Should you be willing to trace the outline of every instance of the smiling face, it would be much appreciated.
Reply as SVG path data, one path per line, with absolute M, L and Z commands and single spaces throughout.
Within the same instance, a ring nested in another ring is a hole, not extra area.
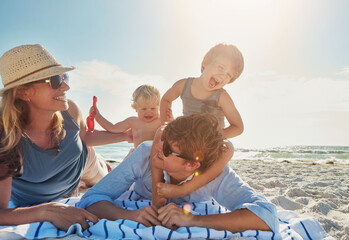
M 158 119 L 160 117 L 159 112 L 159 106 L 158 102 L 154 102 L 140 101 L 140 102 L 136 104 L 136 108 L 135 108 L 138 115 L 138 118 L 142 121 L 148 123 Z
M 216 90 L 222 88 L 225 84 L 230 83 L 236 80 L 241 74 L 243 70 L 244 66 L 244 60 L 241 52 L 236 46 L 229 44 L 220 43 L 211 48 L 206 54 L 202 62 L 201 69 L 202 74 L 200 78 L 203 82 L 204 87 L 209 91 Z
M 36 83 L 35 82 L 31 83 L 28 89 L 24 90 L 25 94 L 21 96 L 21 100 L 27 101 L 28 105 L 31 110 L 40 110 L 52 112 L 60 111 L 64 111 L 68 109 L 68 102 L 66 97 L 66 93 L 70 88 L 64 80 L 62 84 L 58 89 L 53 89 L 49 84 L 44 82 Z M 63 77 L 63 73 L 62 75 L 61 77 Z
M 162 169 L 168 173 L 172 180 L 170 181 L 173 183 L 177 183 L 184 180 L 192 174 L 193 174 L 196 169 L 200 167 L 200 163 L 198 162 L 191 163 L 187 161 L 183 158 L 179 156 L 181 152 L 177 144 L 175 143 L 169 143 L 172 154 L 171 153 L 166 157 L 163 150 L 164 142 L 160 141 L 155 147 L 156 153 L 154 157 L 153 162 L 154 166 L 158 167 L 158 168 Z
M 210 91 L 219 89 L 223 87 L 227 84 L 231 82 L 236 71 L 236 67 L 229 53 L 222 52 L 222 53 L 218 55 L 212 59 L 206 59 L 203 64 L 204 68 L 202 73 L 202 77 L 203 83 L 205 88 Z

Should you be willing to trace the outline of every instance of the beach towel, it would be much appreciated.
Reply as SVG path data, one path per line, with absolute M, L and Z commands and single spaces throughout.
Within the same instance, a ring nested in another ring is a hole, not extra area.
M 50 237 L 63 237 L 72 234 L 76 234 L 87 239 L 185 239 L 227 239 L 237 237 L 241 237 L 249 239 L 273 239 L 277 240 L 282 239 L 292 239 L 296 240 L 301 239 L 323 239 L 330 240 L 334 239 L 326 233 L 316 219 L 312 218 L 299 218 L 293 211 L 280 210 L 278 214 L 280 226 L 280 233 L 250 230 L 234 234 L 228 231 L 220 231 L 212 229 L 193 227 L 181 227 L 174 231 L 160 226 L 146 227 L 139 223 L 133 221 L 122 219 L 115 221 L 100 219 L 99 222 L 93 225 L 88 229 L 82 232 L 82 227 L 78 224 L 72 225 L 67 232 L 62 231 L 56 228 L 50 222 L 41 222 L 16 226 L 0 226 L 0 239 L 19 239 L 23 238 L 30 239 L 40 239 Z M 132 191 L 128 191 L 118 198 L 114 203 L 119 206 L 131 210 L 142 208 L 152 204 L 150 200 L 140 200 L 138 195 Z M 230 211 L 213 201 L 200 203 L 192 203 L 189 208 L 193 214 L 209 214 L 224 213 Z M 57 202 L 63 202 L 74 207 L 79 200 L 79 196 L 70 198 L 57 200 Z

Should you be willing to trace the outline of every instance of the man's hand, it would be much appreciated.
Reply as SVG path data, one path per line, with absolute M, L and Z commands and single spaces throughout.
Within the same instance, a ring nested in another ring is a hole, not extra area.
M 194 216 L 193 214 L 192 214 L 188 211 L 180 207 L 173 203 L 169 203 L 169 204 L 163 207 L 158 210 L 158 218 L 161 222 L 162 225 L 167 228 L 174 230 L 178 228 L 179 227 L 190 227 L 191 225 L 191 221 Z
M 132 217 L 129 219 L 138 222 L 142 224 L 147 227 L 155 226 L 157 225 L 161 225 L 161 223 L 158 219 L 158 215 L 157 210 L 153 205 L 132 211 Z

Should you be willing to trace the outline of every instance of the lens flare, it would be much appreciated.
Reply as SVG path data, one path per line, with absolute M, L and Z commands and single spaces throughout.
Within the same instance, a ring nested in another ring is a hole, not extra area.
M 190 213 L 191 209 L 191 205 L 188 203 L 186 203 L 183 207 L 183 211 L 181 215 L 182 219 L 187 221 L 193 218 L 194 215 Z
M 188 203 L 186 203 L 183 207 L 185 215 L 186 214 L 190 213 L 191 209 L 191 205 Z
M 202 152 L 198 151 L 196 151 L 195 153 L 194 151 L 193 158 L 197 161 L 201 161 L 199 162 L 203 161 L 204 157 L 204 154 Z

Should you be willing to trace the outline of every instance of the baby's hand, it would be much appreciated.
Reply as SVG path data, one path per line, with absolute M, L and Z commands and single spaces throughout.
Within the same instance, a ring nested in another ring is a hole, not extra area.
M 89 111 L 89 115 L 90 114 L 94 111 L 95 111 L 95 116 L 99 115 L 99 111 L 97 107 L 98 106 L 94 107 L 92 106 Z
M 167 184 L 159 182 L 158 184 L 157 182 L 157 193 L 159 197 L 162 197 L 170 199 L 181 197 L 187 194 L 185 192 L 184 189 L 185 189 L 183 186 L 171 184 Z

